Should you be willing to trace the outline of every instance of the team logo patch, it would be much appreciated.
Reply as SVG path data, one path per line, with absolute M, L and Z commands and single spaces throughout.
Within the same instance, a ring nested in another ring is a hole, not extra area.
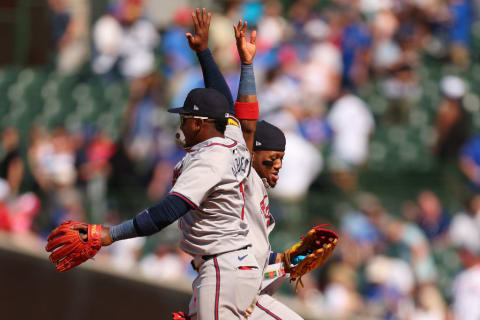
M 238 127 L 239 125 L 237 121 L 235 119 L 229 118 L 227 124 L 228 125 L 233 125 Z
M 255 141 L 255 146 L 260 146 L 263 144 L 261 142 L 257 141 Z
M 193 108 L 194 111 L 196 111 L 200 110 L 198 106 L 196 105 L 194 105 Z
M 183 164 L 181 164 L 181 165 L 174 169 L 172 180 L 172 186 L 174 186 L 177 180 L 181 173 L 182 167 L 183 169 Z
M 260 213 L 265 219 L 268 227 L 271 223 L 271 215 L 269 209 L 268 197 L 266 196 L 265 195 L 263 199 L 260 203 L 260 205 L 261 211 Z

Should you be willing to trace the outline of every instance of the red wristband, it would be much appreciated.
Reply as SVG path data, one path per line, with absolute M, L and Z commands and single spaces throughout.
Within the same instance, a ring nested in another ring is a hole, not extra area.
M 258 102 L 240 102 L 236 101 L 235 104 L 235 115 L 238 119 L 243 120 L 255 120 L 259 118 L 259 109 Z

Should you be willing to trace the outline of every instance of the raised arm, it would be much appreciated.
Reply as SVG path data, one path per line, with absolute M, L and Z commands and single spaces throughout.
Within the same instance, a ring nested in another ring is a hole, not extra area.
M 201 11 L 198 7 L 192 14 L 192 18 L 194 26 L 194 35 L 187 33 L 185 35 L 188 40 L 190 48 L 195 51 L 199 60 L 201 67 L 205 85 L 206 88 L 212 88 L 217 90 L 225 96 L 230 105 L 230 112 L 233 113 L 233 98 L 231 92 L 210 51 L 208 48 L 208 39 L 211 17 L 211 13 L 207 12 L 204 7 Z
M 247 21 L 243 22 L 239 20 L 238 25 L 233 26 L 235 35 L 237 48 L 241 62 L 241 73 L 237 99 L 235 103 L 235 113 L 241 124 L 243 135 L 250 152 L 253 152 L 254 135 L 259 114 L 253 66 L 253 61 L 256 51 L 256 31 L 252 31 L 249 42 L 246 38 Z

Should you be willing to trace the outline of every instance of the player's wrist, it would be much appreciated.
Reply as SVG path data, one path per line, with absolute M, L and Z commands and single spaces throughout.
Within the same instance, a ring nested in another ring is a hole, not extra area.
M 104 246 L 108 246 L 114 242 L 110 230 L 110 228 L 105 226 L 102 226 L 101 237 L 101 245 Z
M 284 261 L 284 254 L 282 253 L 277 253 L 276 256 L 275 263 L 280 263 Z
M 207 47 L 203 47 L 196 50 L 195 51 L 198 57 L 205 57 L 210 56 L 212 55 L 210 50 L 207 45 Z
M 195 49 L 195 51 L 199 54 L 208 50 L 208 45 L 204 46 L 206 45 L 202 45 Z
M 241 120 L 257 120 L 259 117 L 259 108 L 258 101 L 252 102 L 244 102 L 236 101 L 234 107 L 236 117 Z

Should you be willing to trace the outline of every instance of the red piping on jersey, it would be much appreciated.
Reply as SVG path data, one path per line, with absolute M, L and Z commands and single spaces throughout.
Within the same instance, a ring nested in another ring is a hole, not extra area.
M 244 216 L 245 202 L 245 196 L 244 192 L 243 183 L 240 183 L 240 189 L 242 196 L 243 200 L 242 213 L 242 220 L 244 220 Z
M 238 142 L 234 141 L 235 142 L 229 145 L 218 143 L 212 143 L 208 145 L 200 147 L 200 148 L 193 150 L 187 150 L 188 153 L 194 152 L 199 150 L 199 149 L 213 146 L 217 145 L 229 148 L 231 148 L 237 145 L 237 143 Z
M 220 277 L 220 272 L 217 259 L 216 257 L 213 259 L 216 273 L 216 284 L 215 303 L 215 320 L 219 320 L 219 305 Z
M 244 266 L 240 266 L 239 269 L 242 270 L 253 270 L 254 268 L 255 267 Z
M 278 320 L 282 320 L 281 318 L 277 316 L 267 309 L 261 305 L 257 302 L 256 305 L 258 307 L 273 318 Z
M 181 194 L 174 192 L 173 193 L 169 193 L 169 195 L 172 195 L 177 196 L 184 200 L 185 201 L 191 206 L 196 209 L 197 207 L 196 205 L 187 198 Z

